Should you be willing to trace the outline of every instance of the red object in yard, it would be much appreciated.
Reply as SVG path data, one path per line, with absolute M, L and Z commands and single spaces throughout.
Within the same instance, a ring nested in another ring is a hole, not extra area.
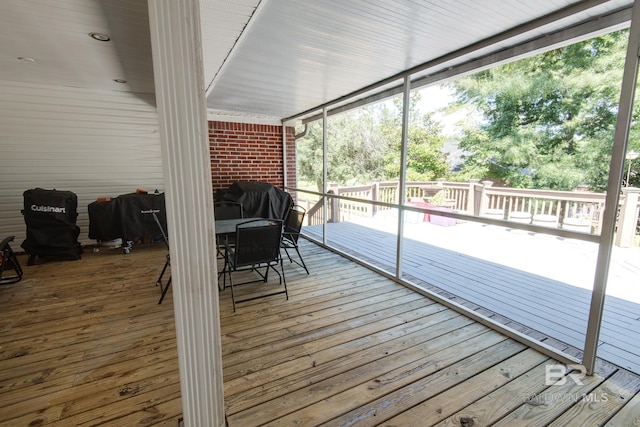
M 433 224 L 443 226 L 452 226 L 456 224 L 456 219 L 448 217 L 442 216 L 437 215 L 432 213 L 431 215 L 430 222 Z M 441 207 L 432 207 L 430 209 L 445 212 L 453 212 L 453 208 Z
M 412 201 L 408 203 L 408 205 L 423 208 L 431 208 L 432 206 L 428 203 L 426 202 Z M 430 214 L 425 212 L 423 218 L 423 222 L 430 222 Z

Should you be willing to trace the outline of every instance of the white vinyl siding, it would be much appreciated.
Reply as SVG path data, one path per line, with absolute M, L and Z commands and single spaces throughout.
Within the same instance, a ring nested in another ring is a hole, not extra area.
M 110 197 L 133 192 L 138 188 L 163 191 L 163 171 L 158 129 L 158 120 L 154 94 L 141 94 L 113 91 L 105 91 L 56 86 L 0 81 L 0 238 L 10 235 L 17 237 L 11 247 L 16 251 L 21 251 L 20 245 L 26 236 L 26 228 L 22 214 L 24 191 L 35 187 L 72 191 L 78 196 L 78 214 L 77 224 L 81 230 L 79 239 L 82 244 L 96 243 L 88 238 L 89 224 L 87 205 L 100 197 Z

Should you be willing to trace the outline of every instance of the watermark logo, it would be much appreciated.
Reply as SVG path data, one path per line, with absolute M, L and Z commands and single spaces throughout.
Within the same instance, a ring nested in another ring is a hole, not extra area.
M 544 393 L 527 395 L 525 398 L 525 402 L 531 405 L 536 406 L 544 405 L 549 406 L 555 403 L 567 404 L 580 403 L 605 403 L 609 401 L 609 396 L 606 392 L 600 393 L 593 392 L 591 393 L 560 393 L 546 392 Z
M 569 379 L 577 385 L 581 386 L 584 385 L 582 381 L 586 375 L 586 369 L 583 365 L 577 364 L 562 365 L 562 364 L 545 365 L 545 385 L 549 386 L 556 385 L 565 385 Z
M 583 388 L 573 386 L 584 386 L 583 381 L 587 374 L 587 370 L 583 365 L 577 364 L 571 364 L 567 365 L 559 364 L 550 364 L 545 366 L 545 386 L 558 386 L 567 385 L 566 391 L 573 390 L 578 391 L 575 393 L 567 393 L 560 389 L 550 388 L 539 394 L 534 394 L 525 396 L 525 402 L 531 405 L 551 405 L 555 403 L 577 403 L 579 402 L 588 404 L 595 403 L 606 402 L 610 399 L 606 392 L 597 392 L 585 393 Z

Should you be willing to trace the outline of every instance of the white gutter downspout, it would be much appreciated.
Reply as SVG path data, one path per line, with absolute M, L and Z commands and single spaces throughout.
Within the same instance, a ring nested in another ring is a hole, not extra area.
M 287 177 L 287 170 L 288 172 L 287 163 L 287 151 L 286 130 L 286 126 L 284 122 L 282 122 L 282 141 L 283 149 L 282 153 L 283 159 L 283 168 L 284 178 L 283 180 L 285 189 L 289 185 Z M 303 130 L 299 133 L 294 135 L 294 144 L 298 139 L 303 138 L 307 136 L 309 132 L 309 125 L 305 124 Z
M 301 132 L 295 135 L 294 139 L 297 141 L 298 139 L 306 137 L 308 134 L 310 129 L 308 123 L 305 123 L 304 128 Z
M 286 130 L 286 126 L 284 122 L 282 122 L 282 150 L 283 172 L 283 189 L 284 189 L 288 186 L 287 171 L 287 151 Z

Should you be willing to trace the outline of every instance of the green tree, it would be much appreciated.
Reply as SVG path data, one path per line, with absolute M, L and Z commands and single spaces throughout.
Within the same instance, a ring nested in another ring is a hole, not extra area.
M 602 190 L 606 185 L 610 155 L 616 118 L 622 72 L 628 34 L 626 30 L 605 35 L 477 73 L 452 83 L 458 106 L 473 106 L 483 119 L 479 123 L 469 124 L 463 132 L 460 147 L 467 153 L 460 174 L 468 178 L 489 179 L 517 187 L 569 190 L 585 184 L 595 190 Z M 634 128 L 634 136 L 639 131 Z
M 358 182 L 360 183 L 384 177 L 384 166 L 383 161 L 390 149 L 386 134 L 379 124 L 389 112 L 378 106 L 369 106 L 342 114 L 328 117 L 327 140 L 328 151 L 327 166 L 327 178 L 329 182 L 336 182 L 342 185 Z M 304 181 L 314 183 L 318 191 L 322 191 L 323 161 L 322 123 L 318 121 L 310 124 L 308 135 L 297 143 L 297 168 L 299 177 Z
M 296 165 L 298 177 L 298 186 L 303 187 L 307 183 L 315 185 L 315 190 L 320 192 L 323 188 L 323 156 L 322 127 L 321 122 L 313 122 L 309 127 L 307 136 L 297 141 L 296 146 Z
M 336 182 L 342 185 L 354 183 L 364 183 L 375 179 L 382 180 L 398 180 L 400 169 L 401 121 L 401 98 L 396 98 L 393 103 L 381 103 L 364 107 L 338 115 L 330 116 L 327 127 L 328 149 L 328 168 L 327 175 L 329 182 Z M 420 115 L 417 106 L 420 95 L 416 93 L 412 98 L 410 111 L 411 123 L 408 138 L 407 163 L 407 178 L 411 180 L 430 180 L 444 176 L 449 171 L 445 154 L 441 152 L 445 137 L 441 135 L 442 127 L 429 115 Z M 307 137 L 298 141 L 297 150 L 298 173 L 301 180 L 314 183 L 320 192 L 322 188 L 322 122 L 316 122 L 311 125 Z
M 447 176 L 450 171 L 445 155 L 442 151 L 445 139 L 442 133 L 442 125 L 435 121 L 432 114 L 418 115 L 410 123 L 407 138 L 407 152 L 406 179 L 410 181 L 429 181 Z M 401 129 L 398 122 L 398 126 L 391 128 L 392 140 L 396 142 L 394 152 L 385 159 L 385 175 L 389 178 L 398 178 L 400 171 L 399 158 L 401 139 Z

